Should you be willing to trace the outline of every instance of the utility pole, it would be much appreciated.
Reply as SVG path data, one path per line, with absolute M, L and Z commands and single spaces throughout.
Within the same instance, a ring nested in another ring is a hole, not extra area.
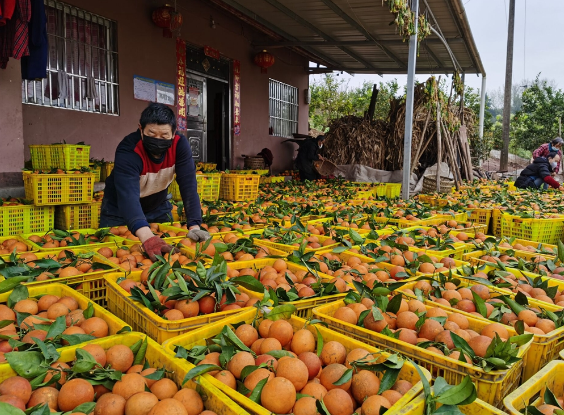
M 419 0 L 412 0 L 412 10 L 415 16 L 414 29 L 414 34 L 412 34 L 409 41 L 408 64 L 408 71 L 406 101 L 405 128 L 404 137 L 404 152 L 403 169 L 402 192 L 402 198 L 406 200 L 409 199 L 410 193 L 411 149 L 413 130 L 414 87 L 417 53 L 418 18 L 419 16 Z
M 509 14 L 507 47 L 506 66 L 505 88 L 504 99 L 503 122 L 503 146 L 500 158 L 500 171 L 504 172 L 508 170 L 509 142 L 510 144 L 510 119 L 511 115 L 512 89 L 512 77 L 513 61 L 514 39 L 515 15 L 515 0 L 510 0 Z

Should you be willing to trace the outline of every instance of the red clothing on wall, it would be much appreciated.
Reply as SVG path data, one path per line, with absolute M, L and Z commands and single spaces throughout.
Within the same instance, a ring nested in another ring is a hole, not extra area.
M 5 69 L 10 58 L 20 59 L 24 56 L 29 56 L 29 50 L 28 46 L 29 40 L 29 29 L 28 24 L 31 18 L 31 0 L 16 0 L 16 7 L 12 19 L 8 20 L 7 24 L 0 27 L 0 68 Z M 13 0 L 7 0 L 9 2 Z
M 1 14 L 0 22 L 0 26 L 2 26 L 6 24 L 9 19 L 11 19 L 14 13 L 16 4 L 16 0 L 0 0 L 0 16 Z

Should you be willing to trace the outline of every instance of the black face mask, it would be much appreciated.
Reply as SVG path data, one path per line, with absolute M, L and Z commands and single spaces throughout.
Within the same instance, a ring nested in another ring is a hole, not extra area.
M 172 140 L 160 139 L 155 138 L 146 136 L 143 135 L 143 145 L 146 151 L 152 155 L 158 158 L 162 157 L 167 150 L 172 146 Z

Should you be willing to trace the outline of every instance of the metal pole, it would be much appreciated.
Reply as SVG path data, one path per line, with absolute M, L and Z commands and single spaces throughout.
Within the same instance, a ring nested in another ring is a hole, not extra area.
M 479 123 L 479 139 L 481 140 L 483 139 L 484 131 L 484 118 L 486 99 L 486 76 L 482 75 L 481 97 L 480 100 Z M 482 159 L 479 159 L 478 164 L 481 168 L 482 163 Z
M 415 16 L 414 33 L 410 38 L 409 44 L 408 63 L 408 77 L 407 82 L 406 105 L 405 125 L 404 144 L 403 176 L 402 189 L 402 198 L 406 200 L 409 198 L 410 192 L 411 149 L 413 130 L 414 87 L 417 52 L 418 12 L 419 6 L 419 0 L 412 0 L 412 10 Z
M 507 47 L 506 69 L 504 101 L 503 120 L 503 146 L 500 158 L 500 171 L 504 172 L 508 170 L 508 161 L 510 138 L 510 128 L 512 80 L 513 59 L 514 39 L 515 15 L 515 0 L 510 0 Z

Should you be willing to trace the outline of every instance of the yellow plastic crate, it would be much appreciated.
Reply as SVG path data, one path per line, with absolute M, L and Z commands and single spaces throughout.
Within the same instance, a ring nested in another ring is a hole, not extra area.
M 312 315 L 312 310 L 320 305 L 330 303 L 342 298 L 347 294 L 343 293 L 323 297 L 306 299 L 289 302 L 281 302 L 281 304 L 291 304 L 295 306 L 297 310 L 294 314 L 301 318 L 310 318 Z M 266 266 L 272 266 L 277 259 L 258 259 L 260 260 L 248 261 L 228 262 L 228 267 L 232 269 L 237 270 L 248 268 L 256 270 L 260 270 Z M 293 263 L 287 262 L 288 271 L 289 270 L 293 272 L 298 271 L 308 271 L 306 267 Z M 258 298 L 263 299 L 263 294 L 255 293 L 240 287 L 241 292 L 245 292 L 250 296 L 252 295 Z M 322 278 L 330 279 L 333 278 L 320 272 L 317 274 Z
M 30 244 L 39 252 L 59 252 L 66 249 L 92 251 L 96 250 L 101 247 L 107 246 L 111 247 L 117 244 L 122 244 L 125 238 L 118 237 L 111 234 L 107 236 L 104 240 L 96 243 L 83 245 L 61 247 L 55 248 L 44 248 L 28 239 L 32 236 L 44 237 L 48 232 L 44 233 L 38 233 L 22 234 L 20 237 Z M 84 235 L 88 234 L 92 235 L 96 233 L 98 229 L 90 229 L 74 229 L 71 231 L 75 231 Z
M 292 245 L 290 245 L 272 242 L 266 239 L 257 239 L 262 236 L 264 230 L 262 229 L 257 230 L 247 231 L 244 232 L 245 236 L 253 236 L 256 244 L 279 250 L 289 254 L 299 249 L 300 248 Z M 304 252 L 312 252 L 323 251 L 334 248 L 340 245 L 339 243 L 335 243 L 326 246 L 322 246 L 318 248 L 312 248 L 306 247 Z M 319 239 L 320 243 L 322 243 L 330 238 L 325 236 L 319 235 L 303 234 L 309 236 L 315 236 Z
M 503 402 L 507 412 L 511 415 L 521 415 L 526 406 L 533 406 L 538 407 L 544 403 L 544 393 L 547 387 L 554 393 L 556 397 L 561 397 L 564 393 L 564 361 L 560 361 L 556 360 L 549 363 L 541 370 L 506 397 Z
M 269 177 L 261 176 L 260 179 L 260 184 L 267 183 L 280 183 L 285 181 L 285 180 L 284 176 L 273 176 Z
M 355 195 L 354 198 L 356 200 L 367 200 L 373 198 L 373 190 L 358 190 Z
M 259 169 L 257 170 L 233 170 L 234 174 L 254 175 L 264 176 L 268 174 L 269 174 L 269 170 L 265 169 Z
M 196 174 L 197 184 L 197 191 L 201 200 L 210 201 L 215 201 L 219 199 L 221 176 L 220 174 L 208 174 Z M 172 195 L 174 201 L 182 201 L 182 197 L 176 180 L 174 180 L 169 187 L 170 192 Z
M 161 317 L 138 302 L 132 300 L 129 293 L 121 288 L 117 282 L 119 278 L 124 277 L 136 281 L 140 281 L 141 272 L 123 273 L 114 272 L 104 275 L 107 287 L 107 309 L 132 326 L 133 330 L 143 332 L 160 344 L 167 340 L 198 328 L 223 319 L 231 315 L 237 314 L 250 309 L 249 307 L 233 310 L 218 312 L 175 321 L 170 321 Z
M 501 231 L 501 217 L 503 213 L 503 211 L 499 209 L 493 209 L 492 214 L 492 232 L 496 237 L 500 237 L 502 236 Z
M 95 182 L 100 182 L 101 176 L 101 166 L 96 166 L 91 164 L 89 167 L 91 171 L 95 178 Z
M 90 203 L 93 197 L 94 181 L 94 175 L 90 173 L 74 174 L 39 174 L 24 172 L 23 175 L 26 199 L 33 200 L 36 206 Z
M 55 144 L 53 145 L 29 145 L 31 156 L 33 169 L 46 170 L 56 168 L 65 170 L 78 169 L 89 166 L 90 158 L 90 145 Z
M 252 325 L 257 315 L 254 309 L 236 316 L 228 318 L 221 322 L 178 337 L 165 342 L 164 347 L 168 354 L 172 356 L 176 345 L 189 349 L 195 346 L 207 345 L 207 341 L 220 333 L 225 326 L 243 322 Z M 317 338 L 317 329 L 325 342 L 337 341 L 345 347 L 347 353 L 361 347 L 371 353 L 381 353 L 383 357 L 388 357 L 390 353 L 382 352 L 376 348 L 345 336 L 319 325 L 319 327 L 308 325 L 306 328 Z M 406 361 L 401 369 L 398 379 L 410 381 L 414 386 L 389 410 L 397 410 L 413 400 L 423 389 L 418 372 L 412 363 Z M 248 411 L 254 415 L 271 415 L 270 411 L 252 401 L 236 391 L 230 388 L 210 375 L 199 376 L 207 380 Z M 288 321 L 292 326 L 295 332 L 305 327 L 306 321 L 298 317 L 292 316 Z M 186 372 L 195 367 L 193 364 L 178 358 L 173 359 L 180 366 L 184 368 Z M 430 373 L 423 369 L 426 378 L 431 379 Z
M 202 397 L 205 408 L 214 412 L 219 415 L 250 415 L 236 404 L 217 388 L 209 383 L 206 379 L 200 379 L 198 383 L 191 381 L 188 382 L 182 387 L 196 390 Z M 172 380 L 181 388 L 183 380 L 187 373 L 185 367 L 179 365 L 169 354 L 165 352 L 161 346 L 149 338 L 145 359 L 149 366 L 155 368 L 164 368 L 166 372 L 166 376 Z M 145 340 L 146 336 L 140 333 L 130 333 L 96 341 L 96 343 L 106 350 L 115 345 L 124 345 L 129 347 L 133 346 L 136 342 Z M 83 346 L 78 345 L 59 350 L 61 354 L 58 361 L 69 363 L 76 359 L 76 350 Z M 9 365 L 5 364 L 0 366 L 0 382 L 18 375 Z
M 489 229 L 490 224 L 493 212 L 493 209 L 474 208 L 476 209 L 468 209 L 469 215 L 469 220 L 472 222 L 478 223 L 486 225 L 486 229 Z
M 534 334 L 530 348 L 524 359 L 525 363 L 523 367 L 522 380 L 527 380 L 550 361 L 556 358 L 559 352 L 564 349 L 564 327 L 561 327 L 547 334 Z M 470 318 L 484 322 L 487 324 L 494 322 L 485 318 L 428 300 L 426 300 L 424 305 L 438 307 L 448 312 L 456 312 Z M 554 312 L 562 310 L 562 307 L 532 299 L 529 299 L 529 305 L 537 308 L 541 307 L 546 310 Z M 415 282 L 409 282 L 400 288 L 400 292 L 407 289 L 413 289 Z M 503 294 L 507 294 L 507 290 L 501 289 L 493 286 L 489 286 L 489 290 L 499 292 Z M 465 280 L 461 285 L 466 286 L 477 284 L 474 282 Z M 515 292 L 508 295 L 514 299 Z M 512 330 L 511 326 L 506 325 L 507 330 Z
M 105 273 L 113 271 L 111 270 L 103 270 L 99 271 L 76 275 L 76 276 L 60 278 L 57 277 L 53 279 L 45 281 L 36 281 L 24 283 L 29 288 L 37 286 L 45 287 L 55 282 L 67 285 L 99 305 L 105 306 L 106 302 L 106 285 L 103 277 Z M 94 254 L 93 261 L 112 266 L 113 270 L 117 270 L 117 265 L 107 261 L 104 257 L 98 254 Z M 54 252 L 39 252 L 35 254 L 38 259 L 43 259 L 57 254 Z M 84 250 L 78 250 L 72 249 L 75 254 L 89 252 Z
M 406 343 L 367 329 L 338 320 L 333 317 L 336 310 L 345 305 L 344 301 L 339 301 L 319 307 L 313 310 L 314 316 L 327 323 L 331 329 L 375 347 L 385 350 L 394 350 L 412 359 L 421 366 L 426 367 L 435 377 L 442 376 L 449 384 L 458 385 L 466 375 L 470 375 L 476 386 L 478 398 L 497 407 L 502 406 L 502 398 L 519 386 L 524 366 L 524 360 L 514 363 L 510 369 L 486 372 L 476 366 L 434 353 L 422 348 Z M 480 332 L 489 322 L 469 317 L 470 329 Z M 528 351 L 531 343 L 520 347 L 518 357 L 524 358 Z M 508 326 L 509 335 L 516 335 L 515 330 Z M 426 304 L 427 309 L 432 308 Z
M 553 219 L 526 219 L 515 215 L 503 214 L 501 217 L 501 236 L 518 238 L 541 243 L 555 244 L 564 238 L 564 216 Z
M 102 167 L 101 169 L 101 173 L 100 177 L 101 181 L 105 181 L 110 175 L 114 167 L 114 162 L 105 162 Z
M 35 297 L 38 298 L 45 295 L 54 295 L 60 297 L 71 297 L 76 300 L 80 309 L 85 310 L 91 302 L 87 297 L 66 285 L 52 282 L 44 285 L 34 285 L 28 286 L 29 298 Z M 109 330 L 108 336 L 116 335 L 119 331 L 125 327 L 129 327 L 127 324 L 101 306 L 93 302 L 94 316 L 101 318 L 108 324 Z M 6 303 L 12 291 L 0 294 L 0 303 Z
M 25 240 L 19 236 L 8 236 L 4 237 L 0 237 L 0 245 L 5 241 L 9 239 L 14 239 L 18 241 L 23 243 L 28 246 L 28 251 L 24 252 L 27 253 L 35 253 L 38 251 L 37 250 L 30 241 Z M 0 259 L 4 260 L 8 260 L 12 253 L 8 254 L 2 255 L 0 255 Z
M 386 185 L 385 189 L 386 193 L 385 196 L 390 199 L 400 198 L 402 185 L 401 183 L 386 183 Z
M 477 398 L 474 402 L 468 405 L 458 406 L 461 412 L 466 415 L 507 415 L 506 413 Z M 425 395 L 421 394 L 406 405 L 398 409 L 391 409 L 385 412 L 388 415 L 426 415 L 425 406 Z M 443 406 L 439 403 L 437 403 L 437 408 Z
M 102 202 L 93 202 L 90 204 L 79 205 L 57 206 L 55 209 L 55 228 L 58 229 L 65 230 L 91 228 L 97 229 L 99 226 L 99 222 Z
M 253 174 L 245 175 L 247 174 L 221 174 L 220 197 L 222 199 L 232 201 L 254 201 L 258 198 L 259 183 L 260 179 L 259 175 Z
M 54 228 L 54 214 L 55 210 L 54 206 L 39 207 L 32 205 L 14 205 L 10 206 L 6 204 L 0 207 L 0 236 L 4 236 L 19 235 L 24 233 L 41 232 L 45 232 Z

